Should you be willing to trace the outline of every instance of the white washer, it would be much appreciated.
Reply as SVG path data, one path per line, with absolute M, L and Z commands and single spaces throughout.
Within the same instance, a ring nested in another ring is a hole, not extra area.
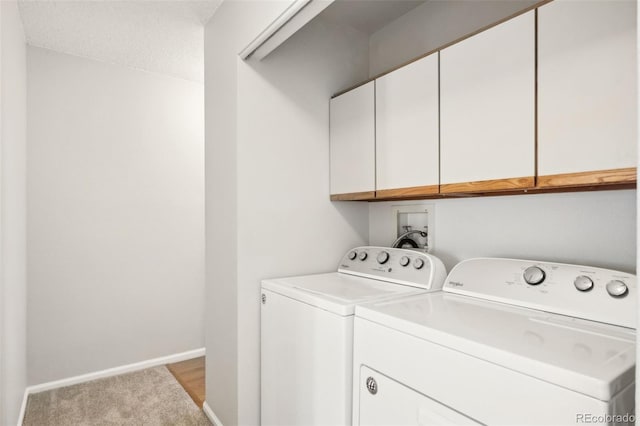
M 587 423 L 594 424 L 633 424 L 635 379 L 636 277 L 626 273 L 592 267 L 507 259 L 473 259 L 459 263 L 450 273 L 441 292 L 407 297 L 357 306 L 354 324 L 354 378 L 353 425 L 514 424 L 554 425 Z
M 346 425 L 351 423 L 352 413 L 351 405 L 353 346 L 353 317 L 356 304 L 440 290 L 447 274 L 442 262 L 434 256 L 412 250 L 375 247 L 360 247 L 350 251 L 342 258 L 337 272 L 332 273 L 266 280 L 262 282 L 261 337 L 261 425 Z

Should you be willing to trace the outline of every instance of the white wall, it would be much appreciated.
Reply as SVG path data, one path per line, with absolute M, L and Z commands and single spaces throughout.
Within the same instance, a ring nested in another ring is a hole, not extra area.
M 193 82 L 30 47 L 28 53 L 28 254 L 29 279 L 28 300 L 28 354 L 29 384 L 35 384 L 203 347 L 204 243 L 203 85 Z
M 552 261 L 581 264 L 615 269 L 635 273 L 636 265 L 636 190 L 631 190 L 614 191 L 527 195 L 419 201 L 374 203 L 369 204 L 370 222 L 370 242 L 374 245 L 389 246 L 394 238 L 394 220 L 392 209 L 393 205 L 429 203 L 435 205 L 434 249 L 433 254 L 441 258 L 449 271 L 459 261 L 473 257 L 490 256 Z
M 238 266 L 237 239 L 237 148 L 236 144 L 237 126 L 237 73 L 238 53 L 286 7 L 287 1 L 236 2 L 224 1 L 205 29 L 205 169 L 206 274 L 205 311 L 206 332 L 205 343 L 208 350 L 206 361 L 206 402 L 224 425 L 238 424 L 238 337 L 237 270 Z
M 508 17 L 539 2 L 539 0 L 521 0 L 515 1 L 493 0 L 448 0 L 446 1 L 428 1 L 379 30 L 370 36 L 370 76 L 374 76 L 387 71 L 423 55 L 446 44 Z
M 316 20 L 261 63 L 240 63 L 238 69 L 238 115 L 238 309 L 239 403 L 239 424 L 257 424 L 259 420 L 260 304 L 260 280 L 270 277 L 296 275 L 335 270 L 341 257 L 349 248 L 366 242 L 368 231 L 366 205 L 355 203 L 330 203 L 329 198 L 329 99 L 332 94 L 367 76 L 367 36 Z
M 212 309 L 207 321 L 207 402 L 224 424 L 258 424 L 260 401 L 259 348 L 260 280 L 269 277 L 320 272 L 334 270 L 339 259 L 349 247 L 367 242 L 367 204 L 361 203 L 330 203 L 329 198 L 328 140 L 329 98 L 333 93 L 354 83 L 366 79 L 368 74 L 367 37 L 362 34 L 334 27 L 316 20 L 289 40 L 277 51 L 260 63 L 240 61 L 233 50 L 226 50 L 220 40 L 238 40 L 247 19 L 260 12 L 261 2 L 224 2 L 208 26 L 205 35 L 206 63 L 207 121 L 207 212 L 207 299 Z M 231 176 L 225 176 L 218 167 L 223 167 Z M 234 388 L 238 390 L 235 397 L 228 392 Z M 224 207 L 214 207 L 215 202 L 222 203 Z M 224 347 L 235 342 L 236 348 Z M 209 358 L 213 352 L 218 359 Z
M 0 130 L 0 278 L 0 424 L 16 424 L 27 382 L 26 359 L 26 155 L 26 107 L 27 95 L 26 44 L 16 1 L 1 1 L 0 6 Z

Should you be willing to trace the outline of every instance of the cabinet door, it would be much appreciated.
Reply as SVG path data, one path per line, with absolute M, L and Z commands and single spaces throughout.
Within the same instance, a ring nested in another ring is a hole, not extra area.
M 330 159 L 331 189 L 332 199 L 362 199 L 373 198 L 375 187 L 375 152 L 374 81 L 366 84 L 332 99 L 330 103 Z
M 531 11 L 469 38 L 441 51 L 440 57 L 441 99 L 441 192 L 466 192 L 525 188 L 534 186 L 535 159 L 535 14 Z
M 434 54 L 399 69 L 376 80 L 376 197 L 386 197 L 431 194 L 438 193 L 439 175 L 439 121 L 438 54 Z
M 637 127 L 636 2 L 619 0 L 573 1 L 556 0 L 538 9 L 538 170 L 540 186 L 557 186 L 635 180 Z

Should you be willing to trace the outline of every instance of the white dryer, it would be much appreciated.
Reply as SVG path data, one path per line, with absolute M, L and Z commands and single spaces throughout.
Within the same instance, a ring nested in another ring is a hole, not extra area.
M 407 297 L 357 306 L 354 324 L 354 425 L 433 425 L 456 424 L 550 425 L 601 424 L 633 424 L 635 379 L 636 277 L 627 273 L 584 266 L 506 259 L 472 259 L 458 264 L 450 273 L 441 292 Z
M 261 425 L 349 425 L 353 414 L 351 405 L 353 348 L 353 327 L 354 309 L 357 304 L 440 290 L 446 276 L 445 268 L 439 259 L 426 253 L 409 250 L 377 247 L 360 247 L 350 251 L 342 258 L 337 272 L 323 274 L 264 280 L 262 286 L 261 331 Z

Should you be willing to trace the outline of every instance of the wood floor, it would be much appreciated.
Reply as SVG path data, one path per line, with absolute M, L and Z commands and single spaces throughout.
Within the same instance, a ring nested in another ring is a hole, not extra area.
M 202 408 L 205 397 L 205 356 L 172 364 L 168 364 L 167 367 L 173 375 L 200 408 Z

